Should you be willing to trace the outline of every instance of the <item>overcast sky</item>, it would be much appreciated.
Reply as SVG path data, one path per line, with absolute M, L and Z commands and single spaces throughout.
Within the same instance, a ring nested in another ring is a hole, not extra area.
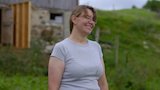
M 137 7 L 138 8 L 144 7 L 142 6 L 145 5 L 147 1 L 148 0 L 79 0 L 79 4 L 85 4 L 90 5 L 98 9 L 106 10 L 121 9 L 127 9 L 132 7 L 133 5 Z

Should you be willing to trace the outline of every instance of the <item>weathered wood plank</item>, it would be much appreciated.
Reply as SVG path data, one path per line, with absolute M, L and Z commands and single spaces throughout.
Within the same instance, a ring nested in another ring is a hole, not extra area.
M 31 14 L 31 3 L 29 2 L 25 2 L 23 3 L 17 4 L 13 4 L 12 9 L 13 7 L 13 11 L 14 17 L 13 15 L 14 19 L 14 28 L 15 26 L 14 31 L 14 44 L 16 48 L 26 48 L 30 47 L 30 38 L 29 40 L 30 36 L 30 23 L 31 25 L 30 21 L 31 17 L 30 18 Z

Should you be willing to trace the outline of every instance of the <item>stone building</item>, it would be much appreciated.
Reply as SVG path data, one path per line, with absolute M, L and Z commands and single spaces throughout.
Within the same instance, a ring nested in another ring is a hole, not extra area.
M 69 18 L 71 11 L 74 7 L 78 5 L 78 0 L 0 0 L 0 45 L 3 46 L 8 45 L 13 46 L 17 48 L 28 48 L 31 46 L 31 42 L 35 40 L 40 40 L 44 41 L 47 45 L 49 45 L 53 44 L 58 41 L 61 40 L 69 35 Z

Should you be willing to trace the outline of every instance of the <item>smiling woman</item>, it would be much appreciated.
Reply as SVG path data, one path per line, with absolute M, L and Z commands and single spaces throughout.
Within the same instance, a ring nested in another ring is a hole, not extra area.
M 87 36 L 91 33 L 95 25 L 96 21 L 96 11 L 90 6 L 84 5 L 80 5 L 75 8 L 72 12 L 71 16 L 70 17 L 70 21 L 71 33 L 69 37 L 57 43 L 54 47 L 49 61 L 48 72 L 48 82 L 49 90 L 108 90 L 108 84 L 106 78 L 104 67 L 103 58 L 103 56 L 100 45 L 96 42 L 94 41 L 88 40 Z

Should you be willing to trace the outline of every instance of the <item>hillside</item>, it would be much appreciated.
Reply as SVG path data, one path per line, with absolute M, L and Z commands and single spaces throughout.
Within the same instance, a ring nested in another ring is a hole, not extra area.
M 134 9 L 130 10 L 108 11 L 99 11 L 97 12 L 98 16 L 98 20 L 97 25 L 100 29 L 100 43 L 109 46 L 108 48 L 103 48 L 105 64 L 106 64 L 106 68 L 107 76 L 110 88 L 112 88 L 109 90 L 156 90 L 160 89 L 158 86 L 160 83 L 160 65 L 159 67 L 160 60 L 159 62 L 160 56 L 160 17 L 155 13 L 147 10 L 141 9 Z M 115 48 L 119 47 L 119 49 L 117 49 L 118 55 L 118 60 L 116 59 L 115 61 Z M 116 46 L 116 41 L 120 45 Z
M 106 68 L 106 73 L 109 85 L 110 90 L 160 90 L 160 58 L 160 17 L 155 13 L 147 10 L 141 9 L 131 9 L 129 10 L 107 11 L 97 11 L 98 21 L 95 29 L 100 27 L 100 38 L 99 43 L 101 44 Z M 48 81 L 47 72 L 49 55 L 43 52 L 44 48 L 44 44 L 41 40 L 37 40 L 32 43 L 31 48 L 27 49 L 18 49 L 8 46 L 4 47 L 0 46 L 0 78 L 1 76 L 0 83 L 0 90 L 18 90 L 33 90 L 43 90 L 47 89 L 47 79 Z M 95 31 L 88 37 L 94 40 Z

